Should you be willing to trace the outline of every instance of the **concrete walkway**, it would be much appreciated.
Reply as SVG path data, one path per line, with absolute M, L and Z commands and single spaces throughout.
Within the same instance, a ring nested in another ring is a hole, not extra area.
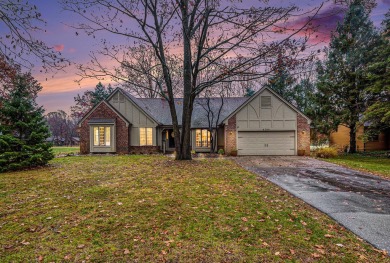
M 364 173 L 307 157 L 254 157 L 240 157 L 235 159 L 237 163 L 248 170 L 264 177 L 301 199 L 325 213 L 350 230 L 379 249 L 390 251 L 390 180 L 386 180 L 376 176 Z

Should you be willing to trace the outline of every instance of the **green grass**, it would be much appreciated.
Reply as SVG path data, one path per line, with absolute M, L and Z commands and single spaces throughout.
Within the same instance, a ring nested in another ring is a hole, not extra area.
M 358 154 L 348 154 L 342 155 L 337 157 L 328 159 L 323 159 L 326 161 L 341 165 L 358 170 L 365 171 L 380 175 L 385 177 L 390 178 L 390 158 L 383 157 L 373 156 Z
M 80 147 L 78 146 L 69 147 L 63 146 L 54 146 L 56 147 L 52 147 L 53 151 L 55 156 L 62 155 L 64 155 L 74 153 L 79 153 L 80 151 Z
M 78 156 L 54 159 L 48 168 L 0 174 L 0 261 L 5 262 L 83 262 L 284 262 L 388 262 L 388 257 L 361 240 L 326 216 L 267 181 L 242 169 L 232 161 L 212 159 L 178 162 L 163 156 Z

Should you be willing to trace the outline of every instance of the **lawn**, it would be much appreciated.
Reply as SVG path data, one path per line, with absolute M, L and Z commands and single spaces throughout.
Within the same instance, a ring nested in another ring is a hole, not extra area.
M 347 155 L 342 155 L 335 158 L 325 159 L 324 160 L 358 170 L 365 171 L 380 175 L 385 177 L 390 178 L 390 158 L 373 156 L 358 154 L 349 154 Z
M 56 147 L 52 147 L 54 155 L 56 156 L 69 154 L 74 153 L 79 153 L 80 151 L 80 147 L 78 146 L 69 147 L 63 146 L 54 146 Z
M 389 262 L 389 258 L 358 238 L 326 216 L 267 181 L 244 170 L 231 160 L 209 159 L 178 162 L 163 156 L 74 156 L 54 159 L 49 167 L 33 170 L 0 174 L 0 257 L 2 262 L 30 262 L 34 261 L 53 262 L 255 262 Z

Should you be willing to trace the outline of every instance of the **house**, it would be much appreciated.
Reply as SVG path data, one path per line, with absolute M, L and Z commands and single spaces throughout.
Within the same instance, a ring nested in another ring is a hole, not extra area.
M 356 133 L 356 139 L 357 151 L 381 151 L 390 149 L 390 131 L 385 132 L 381 132 L 376 136 L 370 136 L 365 138 L 364 133 L 369 127 L 367 123 L 363 125 L 358 126 Z M 336 132 L 330 133 L 330 145 L 337 148 L 342 151 L 346 151 L 349 147 L 350 141 L 350 129 L 343 125 L 339 125 Z
M 239 155 L 296 155 L 298 150 L 304 150 L 308 155 L 310 151 L 310 119 L 272 90 L 264 87 L 249 98 L 223 98 L 210 98 L 210 107 L 205 107 L 205 99 L 199 98 L 195 100 L 192 118 L 191 143 L 192 150 L 199 152 L 210 152 L 210 144 L 209 120 L 206 108 L 210 108 L 216 116 L 219 109 L 221 109 L 218 122 L 214 117 L 213 129 L 217 142 L 217 149 L 224 149 L 225 153 L 230 154 L 232 150 L 237 150 Z M 136 98 L 121 88 L 117 88 L 107 99 L 101 102 L 89 111 L 79 123 L 80 139 L 80 150 L 82 154 L 93 153 L 144 153 L 174 151 L 173 129 L 169 106 L 166 100 L 162 98 Z M 178 120 L 181 121 L 182 115 L 182 99 L 175 99 L 175 105 L 178 115 Z

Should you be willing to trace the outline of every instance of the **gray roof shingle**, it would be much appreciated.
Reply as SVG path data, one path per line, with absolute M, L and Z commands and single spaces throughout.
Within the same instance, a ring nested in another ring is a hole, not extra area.
M 127 92 L 122 90 L 123 93 L 153 118 L 162 125 L 172 125 L 172 120 L 168 102 L 162 98 L 136 98 Z M 205 128 L 209 127 L 209 120 L 207 115 L 209 111 L 214 113 L 214 118 L 212 126 L 215 126 L 219 110 L 222 104 L 222 98 L 195 98 L 192 116 L 192 122 L 191 124 L 192 128 Z M 249 98 L 243 97 L 236 97 L 234 98 L 231 97 L 227 98 L 223 98 L 223 106 L 219 118 L 219 122 L 223 121 L 227 117 L 246 101 Z M 183 107 L 183 99 L 179 98 L 175 99 L 175 103 L 179 124 L 181 126 Z M 207 105 L 207 100 L 210 100 L 210 111 Z

